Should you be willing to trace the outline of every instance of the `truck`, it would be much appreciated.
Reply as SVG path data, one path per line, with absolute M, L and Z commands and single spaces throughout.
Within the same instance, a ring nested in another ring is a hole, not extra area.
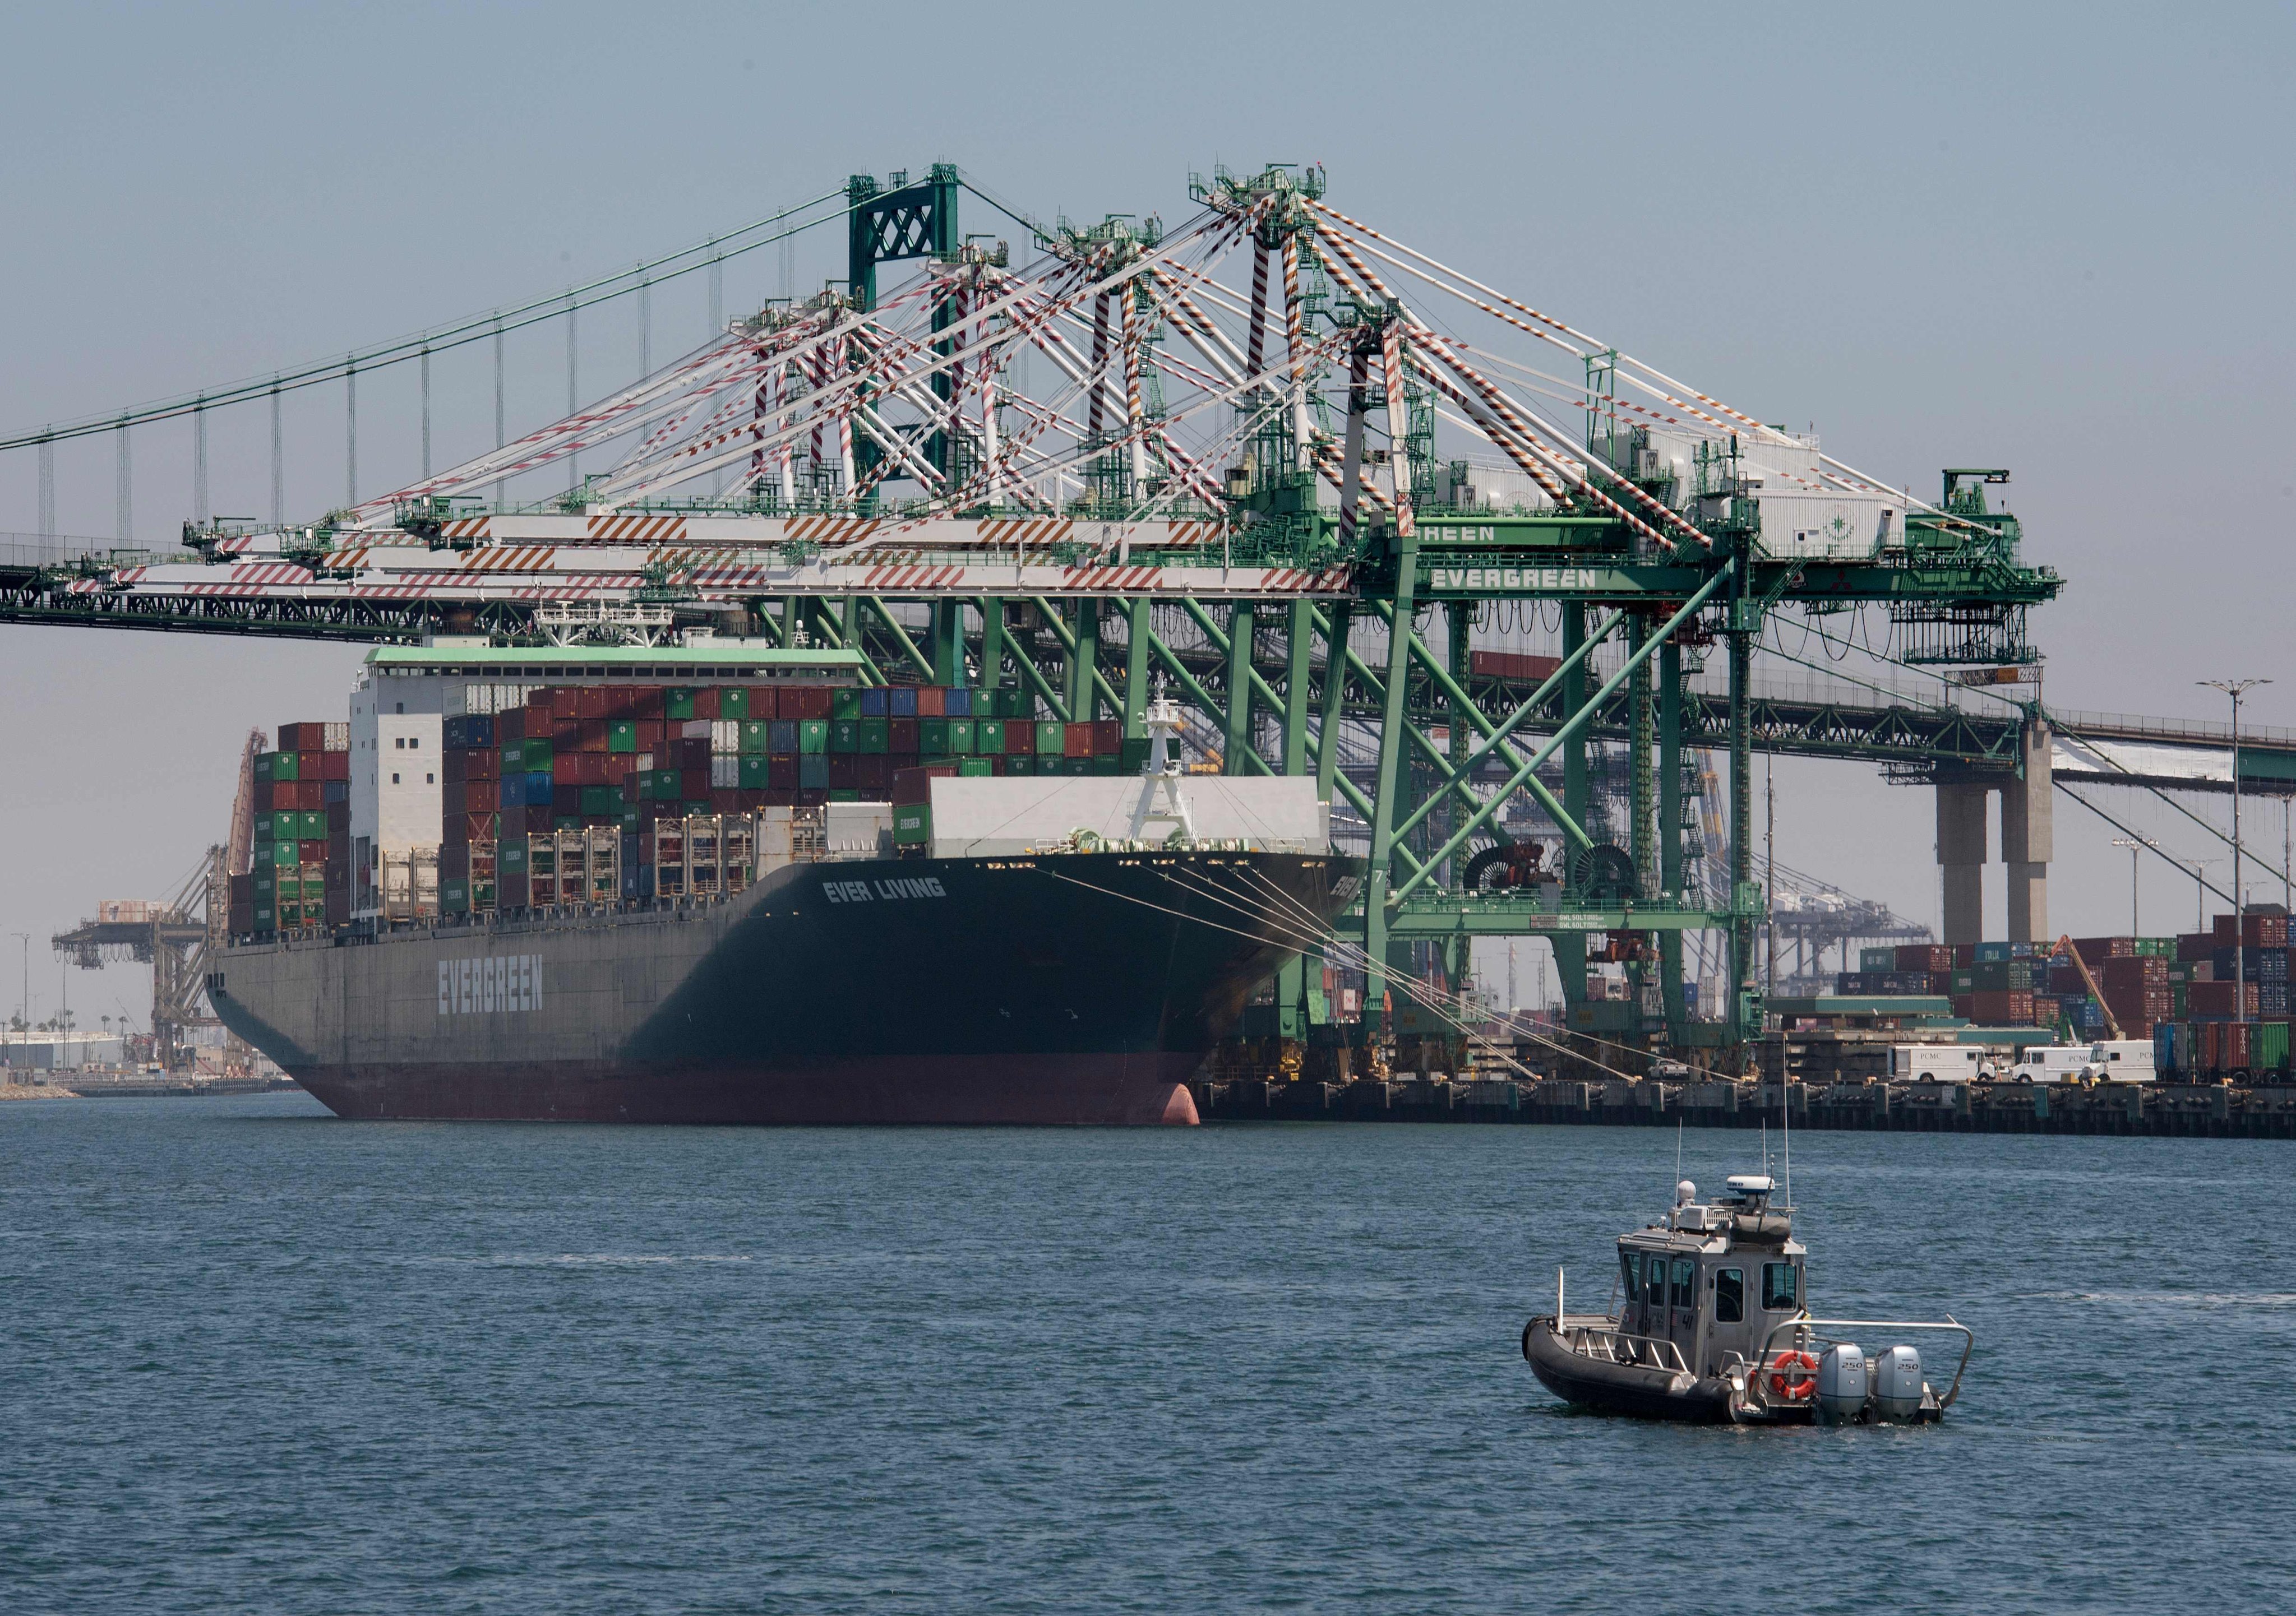
M 2105 1040 L 2085 1045 L 2036 1045 L 2024 1049 L 2008 1073 L 2010 1081 L 2038 1082 L 2087 1081 L 2149 1082 L 2156 1081 L 2153 1045 L 2148 1040 Z

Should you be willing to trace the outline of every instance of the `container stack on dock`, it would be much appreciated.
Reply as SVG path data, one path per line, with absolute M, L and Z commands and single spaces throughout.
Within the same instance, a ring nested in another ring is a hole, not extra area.
M 2169 936 L 2114 935 L 2072 939 L 2080 958 L 2047 944 L 2000 942 L 1953 945 L 1917 944 L 1864 949 L 1858 971 L 1839 975 L 1839 993 L 1864 999 L 1944 996 L 1954 1016 L 1983 1028 L 2047 1027 L 2075 1041 L 2103 1041 L 2116 1026 L 2124 1039 L 2152 1039 L 2159 1072 L 2217 1078 L 2288 1070 L 2290 1048 L 2289 920 L 2276 906 L 2262 906 L 2241 918 L 2220 914 L 2208 931 Z M 2235 988 L 2235 941 L 2241 943 L 2243 991 Z M 2099 992 L 2092 994 L 2080 966 L 2085 964 Z

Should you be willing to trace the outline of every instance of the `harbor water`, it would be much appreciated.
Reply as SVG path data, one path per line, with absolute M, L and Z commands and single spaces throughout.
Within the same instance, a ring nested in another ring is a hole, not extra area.
M 1574 1310 L 1609 1294 L 1613 1236 L 1661 1212 L 1677 1174 L 1672 1130 L 1259 1124 L 1138 1130 L 783 1130 L 341 1123 L 299 1095 L 0 1105 L 0 1606 L 20 1611 L 514 1612 L 1587 1608 L 2062 1611 L 2278 1607 L 2296 1567 L 2284 1514 L 2296 1476 L 2285 1431 L 2296 1368 L 2296 1177 L 2284 1143 L 2189 1139 L 1797 1133 L 1792 1166 L 1816 1308 L 1833 1316 L 1959 1317 L 1979 1334 L 1963 1400 L 1937 1428 L 1759 1431 L 1650 1425 L 1565 1411 L 1530 1376 L 1516 1337 L 1567 1265 Z M 1686 1131 L 1681 1171 L 1705 1190 L 1758 1163 L 1754 1134 Z

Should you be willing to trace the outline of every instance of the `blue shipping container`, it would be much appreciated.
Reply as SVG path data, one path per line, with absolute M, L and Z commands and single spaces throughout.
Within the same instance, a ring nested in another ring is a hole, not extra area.
M 769 722 L 767 751 L 777 755 L 793 754 L 798 751 L 798 724 L 796 720 L 776 720 Z
M 887 692 L 890 701 L 889 716 L 911 718 L 917 717 L 917 690 L 913 687 L 894 687 Z
M 972 692 L 967 689 L 951 688 L 944 692 L 944 714 L 949 717 L 973 717 Z

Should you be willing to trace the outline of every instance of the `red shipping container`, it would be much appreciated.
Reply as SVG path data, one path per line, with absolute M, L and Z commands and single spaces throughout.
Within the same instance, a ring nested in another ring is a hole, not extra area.
M 2109 990 L 2121 987 L 2165 986 L 2168 980 L 2169 961 L 2161 957 L 2131 955 L 2107 959 L 2097 974 L 2103 985 Z
M 777 698 L 778 717 L 788 719 L 828 719 L 832 714 L 832 694 L 827 687 L 783 688 Z
M 470 869 L 470 856 L 468 841 L 450 838 L 441 845 L 439 859 L 439 873 L 442 878 L 467 877 Z
M 603 718 L 585 718 L 577 721 L 577 749 L 585 752 L 604 754 L 608 746 L 608 722 Z
M 1967 969 L 1974 967 L 1976 946 L 1975 943 L 1964 943 L 1951 945 L 1952 967 L 1956 969 Z
M 2217 944 L 2214 932 L 2210 931 L 2177 935 L 2177 959 L 2183 963 L 2210 960 Z
M 2014 1026 L 2033 1024 L 2034 994 L 2029 990 L 1980 991 L 1971 995 L 1972 1008 L 1970 1018 L 1982 1025 Z
M 498 748 L 475 748 L 466 754 L 464 779 L 495 780 L 499 779 L 500 753 Z
M 819 806 L 829 801 L 829 788 L 801 788 L 791 794 L 794 806 Z
M 920 748 L 919 724 L 915 718 L 893 718 L 889 721 L 889 753 L 916 755 Z
M 2135 957 L 2135 939 L 2128 936 L 2074 938 L 2074 946 L 2093 972 L 2099 971 L 2106 960 Z
M 554 753 L 552 759 L 552 775 L 554 785 L 579 784 L 578 764 L 581 755 L 569 751 Z
M 888 754 L 857 754 L 854 786 L 869 800 L 882 800 L 890 790 L 894 769 L 894 759 Z
M 693 720 L 715 722 L 719 719 L 722 704 L 719 690 L 713 686 L 695 690 L 693 696 Z
M 324 792 L 324 783 L 318 780 L 297 781 L 290 787 L 294 797 L 291 803 L 280 804 L 305 812 L 320 811 L 326 806 Z
M 324 778 L 322 772 L 325 754 L 315 750 L 297 754 L 298 781 L 317 781 Z
M 1120 720 L 1095 720 L 1093 723 L 1093 756 L 1114 756 L 1120 754 L 1123 736 L 1123 725 Z
M 1538 683 L 1551 676 L 1562 665 L 1560 657 L 1496 651 L 1473 650 L 1470 652 L 1470 671 L 1472 675 Z
M 1966 1020 L 1975 1019 L 1973 1007 L 1973 996 L 1968 994 L 1950 995 L 1949 1007 L 1952 1016 Z
M 258 814 L 271 812 L 275 805 L 275 783 L 268 779 L 258 777 L 253 782 L 253 811 Z
M 763 685 L 748 686 L 748 701 L 749 717 L 752 720 L 771 720 L 779 717 L 777 693 L 774 688 Z
M 916 690 L 916 715 L 920 718 L 946 716 L 946 688 L 935 686 L 922 686 Z
M 664 688 L 649 684 L 632 687 L 630 715 L 641 721 L 661 719 L 664 712 Z
M 580 719 L 603 722 L 608 714 L 609 691 L 604 686 L 586 685 L 577 688 L 576 715 Z
M 504 812 L 504 834 L 510 833 L 510 814 L 514 812 L 522 816 L 519 828 L 520 834 L 545 834 L 554 828 L 555 814 L 552 804 L 529 804 L 521 810 Z
M 1902 944 L 1894 949 L 1895 970 L 1905 973 L 1948 971 L 1954 968 L 1953 950 L 1950 946 L 1925 944 Z
M 582 812 L 581 789 L 579 785 L 554 784 L 550 807 L 554 817 L 578 817 Z
M 349 754 L 346 751 L 331 751 L 316 754 L 318 763 L 317 778 L 323 781 L 347 781 L 349 778 Z
M 1036 734 L 1033 721 L 1017 720 L 1004 721 L 1004 754 L 1030 755 L 1036 751 Z
M 742 812 L 741 794 L 738 788 L 712 788 L 709 796 L 711 812 L 720 814 L 734 814 Z
M 622 784 L 635 774 L 637 761 L 636 754 L 602 754 L 603 783 L 618 786 Z
M 955 778 L 959 771 L 955 763 L 944 763 L 905 768 L 896 771 L 892 776 L 890 801 L 897 805 L 924 804 L 930 801 L 930 780 L 933 778 Z
M 770 807 L 789 807 L 796 805 L 799 794 L 795 788 L 769 788 L 763 795 L 764 804 Z
M 491 812 L 473 812 L 465 816 L 462 829 L 465 841 L 493 844 L 497 838 L 496 816 Z
M 2194 1016 L 2233 1016 L 2235 1013 L 2235 983 L 2230 981 L 2218 982 L 2195 982 L 2188 984 L 2187 1000 L 2189 1013 Z M 2242 1014 L 2252 1017 L 2260 1013 L 2259 984 L 2252 981 L 2245 983 L 2245 1008 Z
M 682 800 L 692 802 L 706 800 L 711 788 L 710 772 L 707 765 L 697 769 L 690 767 L 680 770 L 680 788 Z
M 769 788 L 775 791 L 793 791 L 798 788 L 800 774 L 800 763 L 796 755 L 775 755 L 768 757 L 767 780 Z
M 554 721 L 569 721 L 579 719 L 580 691 L 577 687 L 562 686 L 550 689 L 547 696 L 548 706 Z
M 706 773 L 709 765 L 711 753 L 709 739 L 703 737 L 680 739 L 668 744 L 675 759 L 675 766 L 684 770 L 699 770 Z
M 491 779 L 464 781 L 464 812 L 472 813 L 492 813 L 498 806 L 498 781 Z
M 847 753 L 832 753 L 827 755 L 827 771 L 828 789 L 850 789 L 857 787 L 857 766 L 858 755 Z

